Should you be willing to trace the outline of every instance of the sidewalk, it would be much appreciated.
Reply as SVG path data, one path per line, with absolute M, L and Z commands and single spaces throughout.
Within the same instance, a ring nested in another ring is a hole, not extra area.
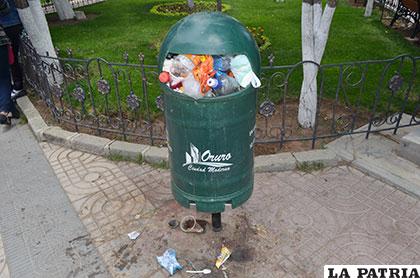
M 62 197 L 63 191 L 58 185 L 57 179 L 52 177 L 41 180 L 44 185 L 29 193 L 35 198 L 44 186 L 50 188 L 47 184 L 54 184 L 55 193 L 48 192 L 49 199 L 44 202 L 67 207 L 68 216 L 57 215 L 49 221 L 59 221 L 60 217 L 71 217 L 72 236 L 66 235 L 70 240 L 84 234 L 92 241 L 92 254 L 95 246 L 103 261 L 98 260 L 96 266 L 102 265 L 115 277 L 168 277 L 168 273 L 157 264 L 156 256 L 161 255 L 168 247 L 176 249 L 179 262 L 184 266 L 184 271 L 178 273 L 173 277 L 201 277 L 184 273 L 186 269 L 212 268 L 213 273 L 202 277 L 322 277 L 324 264 L 412 264 L 420 262 L 420 203 L 419 199 L 406 194 L 349 166 L 326 168 L 318 172 L 306 173 L 295 171 L 256 174 L 254 193 L 248 202 L 240 208 L 227 211 L 222 215 L 223 231 L 217 234 L 210 229 L 204 234 L 187 234 L 178 229 L 170 229 L 167 223 L 172 219 L 180 220 L 188 214 L 209 221 L 211 216 L 180 207 L 173 199 L 170 190 L 170 175 L 168 170 L 155 168 L 150 165 L 108 160 L 102 157 L 73 150 L 47 143 L 40 143 L 41 148 L 69 199 Z M 42 157 L 39 147 L 28 133 L 25 125 L 14 130 L 18 139 L 19 149 L 12 144 L 10 135 L 7 140 L 0 134 L 0 146 L 6 146 L 8 155 L 14 157 L 16 162 L 13 180 L 37 184 L 26 177 L 26 169 L 30 169 L 35 182 L 42 175 L 52 176 L 51 168 L 45 166 L 46 159 Z M 17 264 L 27 263 L 30 253 L 15 256 L 12 247 L 17 236 L 13 229 L 5 229 L 4 224 L 15 226 L 14 220 L 20 222 L 27 227 L 28 234 L 37 236 L 37 227 L 57 227 L 41 220 L 29 227 L 27 222 L 34 223 L 30 218 L 14 218 L 11 224 L 0 214 L 0 231 L 4 242 L 6 258 L 12 277 L 25 277 L 13 275 Z M 0 200 L 0 210 L 26 215 L 28 206 L 21 206 L 21 195 L 25 192 L 23 186 L 14 185 L 15 191 L 20 194 L 10 195 L 9 202 L 16 204 L 14 208 Z M 223 241 L 235 252 L 225 264 L 226 271 L 217 270 L 214 266 L 215 259 Z M 133 231 L 141 232 L 139 238 L 132 242 L 126 234 Z M 57 241 L 48 239 L 49 247 L 65 250 Z M 42 208 L 33 206 L 32 215 L 46 214 Z M 51 267 L 58 264 L 59 259 L 48 257 Z M 1 161 L 11 167 L 12 158 Z M 79 273 L 69 277 L 87 277 Z M 80 221 L 70 208 L 70 201 Z M 26 207 L 25 212 L 19 212 L 22 207 Z M 30 151 L 32 156 L 23 156 Z M 6 198 L 1 191 L 0 198 Z M 0 271 L 2 266 L 0 250 Z
M 0 247 L 4 247 L 6 258 L 5 263 L 2 259 L 3 250 L 0 251 L 0 275 L 20 278 L 29 277 L 108 277 L 107 272 L 98 253 L 92 244 L 89 235 L 79 219 L 70 202 L 27 125 L 16 125 L 9 129 L 2 128 L 0 132 L 0 150 L 1 154 L 0 167 L 0 232 L 3 244 L 0 243 Z
M 224 228 L 219 234 L 210 230 L 202 235 L 183 233 L 180 229 L 173 230 L 168 227 L 168 221 L 174 218 L 180 221 L 185 215 L 192 215 L 210 221 L 210 216 L 180 207 L 173 199 L 170 191 L 168 170 L 153 168 L 145 163 L 141 165 L 125 162 L 114 162 L 101 157 L 72 150 L 43 142 L 42 147 L 59 179 L 105 261 L 109 271 L 116 277 L 168 277 L 167 273 L 157 264 L 155 257 L 162 254 L 168 248 L 176 249 L 179 260 L 186 269 L 197 268 L 212 268 L 214 277 L 224 277 L 222 271 L 214 269 L 214 262 L 222 242 L 227 242 L 236 253 L 226 264 L 228 277 L 322 277 L 323 265 L 327 264 L 408 264 L 420 261 L 420 201 L 351 167 L 346 166 L 327 168 L 320 172 L 308 173 L 294 171 L 256 174 L 254 194 L 243 207 L 225 212 L 222 217 Z M 141 233 L 136 241 L 129 240 L 126 234 L 135 230 Z M 174 277 L 193 277 L 182 271 Z

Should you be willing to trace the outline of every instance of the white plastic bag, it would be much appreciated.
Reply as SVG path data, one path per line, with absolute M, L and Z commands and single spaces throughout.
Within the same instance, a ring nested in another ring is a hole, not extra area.
M 261 83 L 259 79 L 254 72 L 253 73 L 252 67 L 246 55 L 238 55 L 231 59 L 231 70 L 239 84 L 244 88 L 248 86 L 250 84 L 255 88 L 261 87 Z

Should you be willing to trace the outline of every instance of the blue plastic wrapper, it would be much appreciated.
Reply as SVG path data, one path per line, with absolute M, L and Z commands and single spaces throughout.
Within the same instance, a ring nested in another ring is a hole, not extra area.
M 178 270 L 182 270 L 182 266 L 177 262 L 176 255 L 176 251 L 173 249 L 167 249 L 162 256 L 158 256 L 156 257 L 159 264 L 164 268 L 172 275 Z

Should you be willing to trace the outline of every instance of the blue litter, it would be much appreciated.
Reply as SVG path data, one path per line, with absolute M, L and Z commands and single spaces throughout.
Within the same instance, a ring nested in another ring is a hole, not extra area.
M 158 256 L 156 257 L 159 264 L 164 268 L 172 275 L 177 271 L 182 269 L 182 266 L 177 262 L 176 255 L 176 251 L 173 249 L 167 249 L 162 256 Z

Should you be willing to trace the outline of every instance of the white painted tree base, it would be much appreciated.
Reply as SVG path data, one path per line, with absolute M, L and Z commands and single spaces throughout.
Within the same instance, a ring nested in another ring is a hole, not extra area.
M 60 20 L 67 20 L 74 19 L 75 17 L 75 13 L 71 5 L 68 1 L 69 0 L 54 0 L 54 5 L 56 9 L 58 16 Z
M 40 0 L 28 0 L 29 7 L 22 9 L 17 9 L 21 20 L 25 30 L 30 38 L 31 42 L 38 54 L 45 56 L 48 53 L 49 56 L 53 58 L 58 58 L 57 57 L 52 41 L 47 21 L 46 20 L 44 12 L 41 5 Z M 54 76 L 51 73 L 47 73 L 49 83 L 52 84 L 55 82 L 62 85 L 63 77 L 55 71 Z M 56 68 L 60 69 L 60 66 L 58 62 L 51 59 L 45 59 L 45 62 L 49 64 L 53 63 Z
M 336 7 L 336 0 L 329 0 L 324 10 L 322 8 L 322 1 L 318 0 L 311 1 L 307 0 L 302 0 L 302 15 L 301 19 L 302 37 L 302 60 L 305 61 L 303 68 L 304 77 L 301 89 L 298 117 L 298 121 L 301 126 L 305 128 L 309 128 L 314 126 L 316 120 L 317 104 L 317 80 L 318 68 L 323 56 L 328 38 L 329 30 Z
M 366 5 L 365 12 L 364 16 L 366 17 L 370 17 L 372 15 L 374 3 L 374 0 L 368 0 L 368 1 Z

